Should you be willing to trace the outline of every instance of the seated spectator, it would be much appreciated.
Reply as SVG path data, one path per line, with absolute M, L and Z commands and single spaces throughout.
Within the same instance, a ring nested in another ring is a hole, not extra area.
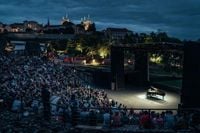
M 175 124 L 175 129 L 177 130 L 188 129 L 188 123 L 189 119 L 188 121 L 184 113 L 180 113 L 182 114 L 178 115 L 177 122 Z
M 89 115 L 89 111 L 86 110 L 88 109 L 82 109 L 84 110 L 80 112 L 80 119 L 83 124 L 87 123 L 88 121 Z
M 142 128 L 146 129 L 150 129 L 151 127 L 151 121 L 149 113 L 146 111 L 144 112 L 143 112 L 140 118 L 140 124 Z
M 33 100 L 32 104 L 31 105 L 32 109 L 33 107 L 33 112 L 36 113 L 38 113 L 39 105 L 39 101 L 37 100 Z
M 127 114 L 125 113 L 127 112 L 123 112 L 121 113 L 122 115 L 121 119 L 122 125 L 126 125 L 129 124 L 129 118 Z
M 191 114 L 190 126 L 195 130 L 198 131 L 200 131 L 200 112 L 195 112 Z
M 111 121 L 111 116 L 108 110 L 107 109 L 103 115 L 103 126 L 106 128 L 110 127 Z
M 22 105 L 20 104 L 22 104 L 20 100 L 19 99 L 15 99 L 12 105 L 12 111 L 16 112 L 20 112 L 21 108 Z
M 156 117 L 154 117 L 152 121 L 155 128 L 158 129 L 162 129 L 164 126 L 164 121 L 160 114 L 158 113 L 157 112 Z
M 89 124 L 92 126 L 96 126 L 97 124 L 97 119 L 96 112 L 93 110 L 91 110 L 89 114 Z
M 120 127 L 121 125 L 121 117 L 119 112 L 115 112 L 112 118 L 113 121 L 112 124 L 114 127 Z
M 164 118 L 164 128 L 167 129 L 172 129 L 174 127 L 175 121 L 175 117 L 173 116 L 173 112 L 171 111 L 166 111 Z

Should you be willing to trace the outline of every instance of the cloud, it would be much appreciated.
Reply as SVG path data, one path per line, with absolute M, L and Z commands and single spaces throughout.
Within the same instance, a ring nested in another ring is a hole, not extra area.
M 149 32 L 150 30 L 155 31 L 158 29 L 162 29 L 163 31 L 167 31 L 170 35 L 182 38 L 191 39 L 195 39 L 200 38 L 200 35 L 197 29 L 200 27 L 200 0 L 135 0 L 75 0 L 12 0 L 1 1 L 0 2 L 0 21 L 7 23 L 10 23 L 24 21 L 25 19 L 36 20 L 42 23 L 46 23 L 47 18 L 49 17 L 52 23 L 58 24 L 62 16 L 66 13 L 67 11 L 72 20 L 80 20 L 80 18 L 89 14 L 94 20 L 99 28 L 112 26 L 129 28 L 135 31 Z

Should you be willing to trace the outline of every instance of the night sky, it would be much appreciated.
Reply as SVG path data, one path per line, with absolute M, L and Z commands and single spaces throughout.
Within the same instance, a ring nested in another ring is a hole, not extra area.
M 195 40 L 200 38 L 200 0 L 0 0 L 0 22 L 6 23 L 21 22 L 25 20 L 35 20 L 41 23 L 46 24 L 48 16 L 52 24 L 59 24 L 62 17 L 67 12 L 72 20 L 76 23 L 80 22 L 80 18 L 86 16 L 90 14 L 91 18 L 95 21 L 98 30 L 108 27 L 125 27 L 132 30 L 136 32 L 148 32 L 155 31 L 155 32 L 159 29 L 166 32 L 171 36 L 178 37 L 182 39 L 190 39 Z

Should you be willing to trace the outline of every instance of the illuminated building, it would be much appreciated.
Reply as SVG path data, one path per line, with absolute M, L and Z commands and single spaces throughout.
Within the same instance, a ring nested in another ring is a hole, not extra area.
M 26 29 L 30 29 L 34 31 L 40 31 L 42 29 L 42 25 L 35 21 L 24 21 L 24 28 Z
M 89 14 L 88 17 L 81 18 L 81 23 L 83 26 L 85 31 L 92 32 L 92 31 L 96 31 L 95 25 L 92 20 L 91 21 Z
M 10 28 L 11 31 L 9 32 L 25 32 L 25 28 L 23 23 L 14 23 L 10 25 L 11 29 Z
M 69 23 L 71 23 L 71 22 L 67 14 L 64 16 L 63 17 L 61 21 L 61 25 L 65 25 Z

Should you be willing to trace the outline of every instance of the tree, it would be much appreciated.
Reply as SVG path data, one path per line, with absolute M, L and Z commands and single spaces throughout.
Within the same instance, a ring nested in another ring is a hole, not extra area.
M 84 48 L 80 42 L 76 43 L 76 45 L 75 50 L 80 52 L 81 53 L 82 53 Z
M 92 57 L 90 58 L 94 58 L 97 54 L 97 49 L 96 49 L 93 47 L 88 47 L 87 50 L 87 56 Z
M 129 35 L 127 33 L 122 41 L 123 44 L 129 44 L 134 43 L 133 36 L 133 34 Z
M 144 43 L 145 39 L 147 36 L 147 34 L 145 33 L 140 33 L 138 40 L 139 43 Z
M 98 55 L 102 58 L 106 58 L 110 53 L 110 49 L 108 45 L 102 45 L 104 46 L 100 46 L 98 50 Z
M 146 36 L 144 39 L 144 43 L 152 43 L 153 41 L 152 37 L 150 36 Z
M 159 42 L 166 42 L 170 39 L 169 38 L 166 32 L 162 32 L 157 34 L 157 38 Z

